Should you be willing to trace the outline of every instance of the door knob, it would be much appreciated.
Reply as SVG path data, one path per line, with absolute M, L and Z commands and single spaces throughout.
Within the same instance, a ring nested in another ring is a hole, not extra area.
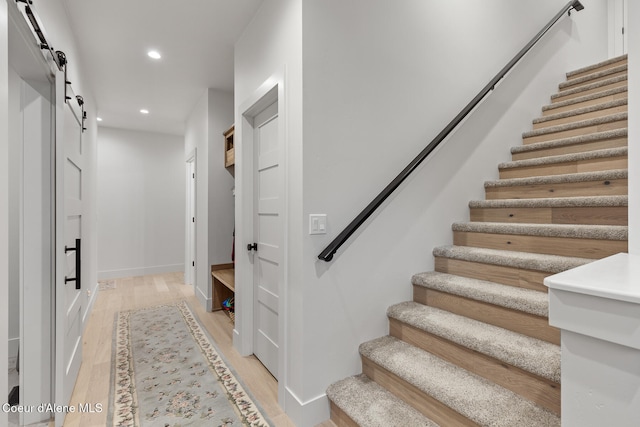
M 254 244 L 248 244 L 247 246 L 247 250 L 250 251 L 252 250 L 257 251 L 258 247 L 257 243 L 252 243 Z

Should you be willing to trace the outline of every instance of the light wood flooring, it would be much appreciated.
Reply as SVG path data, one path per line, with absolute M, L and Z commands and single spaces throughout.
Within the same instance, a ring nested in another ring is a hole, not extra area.
M 183 284 L 182 272 L 120 279 L 115 279 L 115 289 L 103 290 L 99 292 L 84 334 L 83 362 L 70 404 L 76 406 L 80 403 L 102 403 L 104 408 L 103 413 L 87 414 L 68 414 L 64 424 L 65 427 L 104 427 L 106 423 L 110 385 L 111 355 L 114 316 L 117 311 L 136 309 L 185 299 L 213 338 L 226 359 L 276 426 L 281 427 L 293 427 L 294 425 L 277 403 L 277 382 L 254 356 L 242 358 L 232 345 L 232 324 L 228 317 L 221 311 L 211 313 L 205 311 L 195 297 L 192 286 Z M 334 426 L 328 422 L 319 425 L 325 427 Z

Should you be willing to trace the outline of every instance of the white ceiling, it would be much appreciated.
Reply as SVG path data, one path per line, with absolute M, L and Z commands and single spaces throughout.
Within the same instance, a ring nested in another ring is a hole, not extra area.
M 184 134 L 184 122 L 207 87 L 233 92 L 233 49 L 235 43 L 263 0 L 63 0 L 79 45 L 83 68 L 94 91 L 99 115 L 103 120 L 99 125 L 104 126 L 178 134 Z M 155 61 L 146 55 L 149 49 L 159 50 L 163 58 Z M 144 116 L 138 111 L 144 107 L 151 113 Z

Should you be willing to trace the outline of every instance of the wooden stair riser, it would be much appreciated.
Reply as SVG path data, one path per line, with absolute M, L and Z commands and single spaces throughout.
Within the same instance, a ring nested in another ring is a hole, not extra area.
M 574 93 L 560 94 L 552 98 L 551 103 L 555 103 L 577 98 L 584 96 L 602 92 L 611 89 L 626 86 L 628 84 L 627 80 L 618 81 L 598 87 L 586 90 L 578 91 Z
M 626 137 L 613 138 L 580 143 L 570 145 L 545 148 L 524 152 L 512 153 L 512 161 L 540 158 L 559 155 L 580 153 L 598 150 L 625 147 L 628 145 L 628 138 Z
M 453 259 L 440 257 L 435 257 L 435 271 L 469 278 L 488 281 L 511 286 L 545 292 L 549 290 L 543 283 L 544 278 L 554 273 L 529 270 L 513 267 L 482 263 L 470 261 Z
M 567 76 L 567 81 L 575 79 L 580 78 L 587 75 L 603 71 L 625 65 L 628 65 L 628 60 L 629 59 L 625 58 L 618 61 L 613 62 L 599 67 L 589 69 L 579 73 L 571 74 L 571 76 Z
M 396 319 L 390 318 L 389 334 L 416 347 L 420 348 L 458 366 L 512 391 L 560 415 L 560 384 L 540 377 L 509 364 L 452 342 L 446 339 L 408 325 Z
M 564 85 L 558 87 L 558 92 L 561 93 L 565 91 L 574 89 L 586 86 L 595 83 L 607 80 L 613 78 L 621 76 L 626 76 L 628 72 L 626 69 L 615 71 L 608 74 L 597 77 L 593 77 L 580 83 L 573 84 L 569 85 Z M 565 83 L 573 83 L 573 81 L 578 79 L 570 79 Z
M 470 208 L 470 221 L 481 222 L 527 223 L 552 224 L 602 225 L 615 225 L 624 226 L 628 225 L 628 208 L 625 206 L 599 206 L 595 207 L 551 207 L 529 208 Z
M 453 240 L 455 245 L 532 253 L 599 259 L 622 252 L 627 252 L 628 248 L 627 241 L 556 237 L 536 236 L 469 232 L 455 231 Z
M 404 401 L 433 421 L 443 426 L 460 427 L 480 427 L 476 423 L 470 420 L 439 401 L 368 358 L 362 355 L 362 367 L 363 373 L 396 396 Z
M 620 156 L 596 158 L 532 166 L 525 166 L 513 168 L 504 168 L 499 170 L 499 178 L 504 179 L 559 175 L 576 173 L 623 169 L 627 169 L 628 165 L 628 159 L 626 154 Z
M 422 286 L 414 286 L 414 301 L 426 305 L 434 307 L 476 320 L 549 342 L 560 346 L 560 330 L 549 325 L 547 318 L 463 297 L 426 288 Z
M 523 145 L 527 145 L 540 142 L 552 141 L 565 138 L 588 135 L 598 132 L 603 132 L 618 129 L 626 129 L 628 126 L 628 121 L 625 119 L 611 122 L 587 126 L 539 135 L 523 137 Z
M 537 122 L 532 125 L 533 130 L 542 129 L 554 126 L 577 122 L 590 119 L 602 117 L 609 115 L 626 112 L 628 111 L 627 105 L 619 105 L 621 106 L 612 107 L 603 109 L 561 118 L 558 118 L 541 122 Z
M 628 180 L 625 178 L 600 181 L 590 181 L 549 184 L 538 184 L 515 186 L 493 187 L 485 188 L 486 200 L 505 199 L 545 198 L 568 197 L 603 196 L 618 195 L 624 195 L 628 194 Z
M 330 400 L 330 418 L 333 423 L 338 427 L 361 427 L 357 423 L 350 418 L 346 413 Z
M 627 90 L 623 92 L 611 95 L 603 96 L 598 98 L 582 101 L 577 101 L 571 104 L 559 107 L 554 108 L 546 109 L 542 111 L 542 117 L 544 117 L 578 109 L 592 106 L 606 103 L 614 101 L 621 99 L 626 99 L 628 96 Z

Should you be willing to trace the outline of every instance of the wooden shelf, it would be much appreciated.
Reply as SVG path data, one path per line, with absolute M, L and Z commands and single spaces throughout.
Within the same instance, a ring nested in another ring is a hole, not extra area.
M 222 284 L 235 293 L 234 272 L 235 271 L 232 267 L 231 269 L 225 269 L 214 271 L 212 273 L 212 277 L 217 280 Z
M 224 141 L 225 147 L 225 167 L 232 167 L 235 163 L 235 159 L 234 136 L 234 126 L 231 126 L 228 130 L 223 133 L 225 142 Z
M 235 295 L 235 272 L 233 264 L 219 264 L 211 266 L 212 284 L 212 293 L 213 297 L 212 310 L 214 311 L 221 310 L 223 301 Z

